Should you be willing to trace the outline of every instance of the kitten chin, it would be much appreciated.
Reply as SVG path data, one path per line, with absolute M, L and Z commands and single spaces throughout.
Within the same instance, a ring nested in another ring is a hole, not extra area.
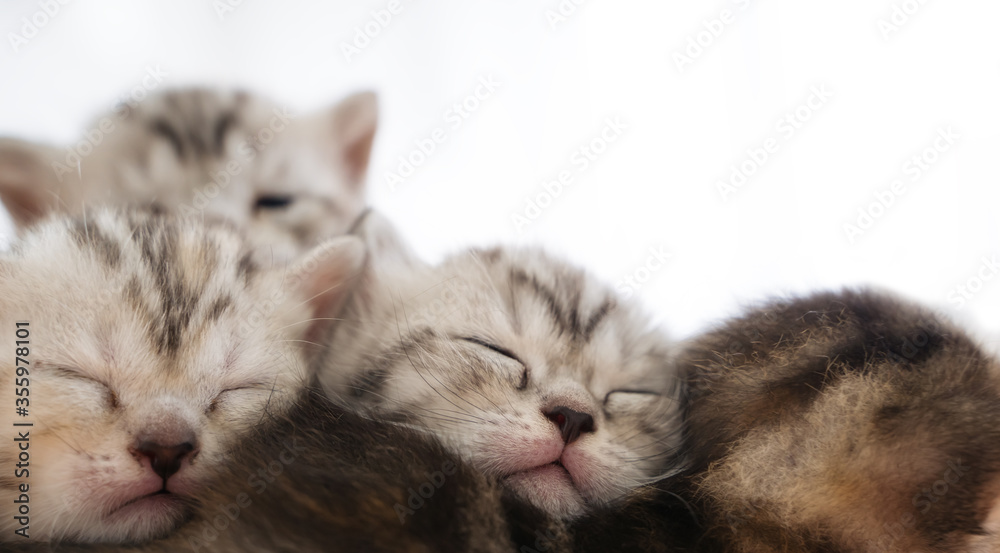
M 689 374 L 688 441 L 698 474 L 695 497 L 701 498 L 711 536 L 732 551 L 831 551 L 942 552 L 997 551 L 1000 545 L 996 524 L 1000 491 L 1000 365 L 960 329 L 926 309 L 871 291 L 849 290 L 766 304 L 694 340 L 679 358 Z
M 256 265 L 244 238 L 227 226 L 192 225 L 145 213 L 98 210 L 79 218 L 56 218 L 33 229 L 0 258 L 0 326 L 9 334 L 0 340 L 0 371 L 12 375 L 21 366 L 24 380 L 0 379 L 0 397 L 29 397 L 30 403 L 16 420 L 13 408 L 0 411 L 0 426 L 24 432 L 22 441 L 0 441 L 0 466 L 13 468 L 23 454 L 30 455 L 27 470 L 0 478 L 0 503 L 7 505 L 26 496 L 31 516 L 22 521 L 6 515 L 0 519 L 0 542 L 24 540 L 67 542 L 139 542 L 169 533 L 190 515 L 192 501 L 205 491 L 209 475 L 228 461 L 228 449 L 254 429 L 262 416 L 282 414 L 306 383 L 309 354 L 299 345 L 330 318 L 351 277 L 365 256 L 359 240 L 344 237 L 321 247 L 304 266 L 268 268 Z
M 53 211 L 78 214 L 83 207 L 104 205 L 148 209 L 198 223 L 206 219 L 225 219 L 246 230 L 257 249 L 257 260 L 266 264 L 291 262 L 327 237 L 345 233 L 366 205 L 364 182 L 377 121 L 377 103 L 374 93 L 358 93 L 326 109 L 299 117 L 265 98 L 245 92 L 198 88 L 182 88 L 155 94 L 134 106 L 121 106 L 97 119 L 90 127 L 102 137 L 100 143 L 86 151 L 36 144 L 16 139 L 0 139 L 0 197 L 21 230 Z
M 537 249 L 518 250 L 500 248 L 463 252 L 433 267 L 415 257 L 386 220 L 371 212 L 359 225 L 355 233 L 366 242 L 370 255 L 356 287 L 324 343 L 326 350 L 315 363 L 322 386 L 335 401 L 353 411 L 429 432 L 455 453 L 551 514 L 571 519 L 622 496 L 634 488 L 679 470 L 684 464 L 680 446 L 680 386 L 669 360 L 670 346 L 637 306 L 620 298 L 590 275 Z

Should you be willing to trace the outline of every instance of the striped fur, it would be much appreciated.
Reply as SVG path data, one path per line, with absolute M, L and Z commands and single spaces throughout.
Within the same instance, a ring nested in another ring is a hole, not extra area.
M 86 206 L 101 205 L 133 206 L 194 220 L 224 218 L 248 230 L 252 239 L 262 247 L 258 256 L 268 262 L 291 260 L 326 237 L 344 233 L 364 207 L 364 180 L 376 122 L 375 97 L 369 93 L 358 94 L 325 111 L 298 118 L 286 108 L 249 93 L 193 88 L 172 90 L 152 96 L 133 107 L 125 105 L 95 120 L 82 142 L 68 149 L 46 147 L 13 139 L 0 140 L 0 196 L 19 226 L 26 227 L 51 210 L 79 214 Z
M 329 316 L 314 309 L 315 277 L 327 288 L 337 288 L 338 273 L 344 281 L 363 259 L 360 241 L 346 237 L 329 246 L 309 267 L 271 269 L 244 261 L 253 253 L 241 235 L 226 225 L 205 226 L 179 223 L 157 215 L 97 211 L 77 219 L 57 219 L 36 228 L 0 259 L 0 328 L 6 329 L 0 344 L 0 373 L 14 375 L 16 321 L 30 322 L 30 417 L 16 419 L 35 423 L 30 430 L 31 467 L 28 480 L 14 478 L 6 469 L 0 480 L 0 503 L 11 506 L 18 483 L 31 485 L 31 540 L 138 541 L 169 532 L 188 515 L 190 500 L 204 492 L 205 480 L 228 459 L 228 449 L 268 414 L 281 414 L 306 383 L 308 359 L 299 343 L 317 319 Z M 178 472 L 165 481 L 152 472 L 149 459 L 137 453 L 138 444 L 163 437 L 192 444 L 193 453 L 183 459 Z M 124 510 L 123 504 L 164 487 L 174 498 L 159 515 Z M 18 452 L 10 438 L 0 442 L 0 466 L 11 468 Z M 0 518 L 0 541 L 15 540 L 12 516 Z M 12 403 L 0 412 L 0 426 L 9 430 L 15 418 Z M 14 378 L 0 378 L 0 397 L 14 398 Z
M 357 231 L 369 243 L 370 259 L 363 277 L 326 342 L 328 352 L 319 361 L 320 380 L 331 397 L 348 408 L 431 433 L 452 450 L 488 474 L 499 477 L 525 497 L 552 513 L 570 518 L 618 498 L 631 489 L 679 468 L 678 382 L 669 366 L 667 342 L 636 305 L 624 301 L 583 271 L 537 250 L 494 249 L 466 251 L 433 268 L 415 259 L 383 218 L 371 213 Z M 561 405 L 591 416 L 594 422 L 567 446 L 551 413 Z M 559 461 L 555 478 L 533 478 L 528 471 Z M 565 486 L 552 484 L 562 476 Z
M 691 396 L 687 409 L 690 442 L 700 478 L 698 497 L 703 501 L 710 535 L 733 553 L 837 552 L 946 553 L 1000 551 L 996 506 L 1000 482 L 1000 366 L 958 328 L 925 309 L 870 291 L 844 291 L 767 304 L 695 340 L 681 357 L 681 364 L 690 369 Z

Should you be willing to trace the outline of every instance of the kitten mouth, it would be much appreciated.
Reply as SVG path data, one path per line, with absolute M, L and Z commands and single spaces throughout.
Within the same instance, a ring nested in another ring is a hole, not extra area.
M 180 495 L 161 489 L 155 492 L 139 496 L 126 501 L 114 508 L 105 515 L 108 520 L 134 520 L 138 518 L 145 518 L 168 519 L 178 517 L 185 509 L 186 502 Z
M 582 513 L 587 502 L 574 482 L 571 473 L 560 461 L 556 461 L 507 475 L 504 479 L 504 483 L 520 495 L 549 512 L 564 517 L 573 517 Z
M 503 480 L 519 479 L 519 477 L 526 475 L 545 475 L 549 477 L 556 477 L 561 479 L 564 477 L 566 482 L 575 489 L 575 484 L 572 479 L 572 475 L 568 469 L 558 459 L 552 462 L 513 472 L 504 476 Z

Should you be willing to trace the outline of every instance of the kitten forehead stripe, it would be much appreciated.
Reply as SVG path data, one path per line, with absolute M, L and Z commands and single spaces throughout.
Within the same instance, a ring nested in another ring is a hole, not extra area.
M 228 310 L 233 306 L 233 297 L 227 294 L 227 295 L 217 298 L 211 305 L 205 319 L 208 324 L 217 320 Z
M 511 272 L 512 283 L 525 286 L 534 292 L 535 295 L 544 301 L 550 315 L 557 324 L 560 334 L 567 331 L 562 308 L 559 306 L 554 293 L 549 289 L 540 283 L 534 276 L 530 276 L 522 270 L 514 268 Z
M 245 283 L 249 283 L 250 281 L 256 273 L 258 269 L 257 265 L 253 258 L 252 252 L 246 252 L 240 259 L 237 265 L 237 273 L 243 278 Z
M 224 153 L 225 149 L 225 139 L 230 129 L 237 125 L 237 117 L 235 112 L 230 111 L 221 116 L 215 124 L 214 133 L 214 150 L 216 155 L 221 157 Z
M 556 283 L 559 288 L 570 290 L 566 303 L 560 302 L 560 296 L 551 288 L 541 283 L 537 277 L 529 274 L 520 269 L 511 269 L 510 273 L 511 287 L 515 284 L 525 286 L 543 301 L 552 319 L 556 322 L 560 333 L 568 333 L 574 341 L 588 342 L 599 325 L 616 305 L 615 301 L 610 297 L 606 297 L 598 308 L 584 321 L 580 313 L 581 304 L 583 297 L 581 275 L 572 275 L 574 282 L 562 282 L 566 277 L 556 279 Z
M 178 244 L 177 230 L 171 227 L 157 226 L 152 219 L 148 218 L 141 222 L 131 237 L 140 247 L 143 259 L 153 278 L 159 297 L 161 314 L 157 323 L 149 327 L 153 340 L 159 353 L 171 356 L 176 354 L 181 348 L 183 335 L 190 322 L 192 313 L 196 311 L 203 292 L 204 282 L 196 282 L 184 278 L 184 269 L 177 256 L 181 249 Z M 203 246 L 202 261 L 211 264 L 216 256 L 214 244 L 208 243 Z
M 96 221 L 86 222 L 82 220 L 74 220 L 69 224 L 69 229 L 77 244 L 82 248 L 90 248 L 108 267 L 117 268 L 122 255 L 120 246 L 110 238 L 98 225 Z
M 174 150 L 176 155 L 179 159 L 184 159 L 186 154 L 184 144 L 178 132 L 164 119 L 157 119 L 151 123 L 150 128 L 154 134 L 166 139 L 170 143 Z
M 585 341 L 589 341 L 599 324 L 605 319 L 609 312 L 613 310 L 617 305 L 613 298 L 607 296 L 599 307 L 591 316 L 584 326 L 582 331 Z

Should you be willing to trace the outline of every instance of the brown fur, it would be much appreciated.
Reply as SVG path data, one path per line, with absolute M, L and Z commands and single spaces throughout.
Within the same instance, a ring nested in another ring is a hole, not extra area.
M 689 370 L 690 397 L 687 408 L 688 440 L 700 474 L 697 494 L 705 510 L 709 534 L 732 552 L 931 552 L 994 551 L 1000 541 L 983 527 L 996 500 L 1000 461 L 1000 392 L 997 363 L 960 330 L 927 310 L 869 291 L 845 291 L 774 303 L 755 310 L 694 341 L 680 359 Z
M 217 474 L 208 492 L 200 496 L 194 517 L 169 538 L 141 545 L 5 544 L 11 553 L 169 553 L 204 552 L 221 553 L 310 552 L 463 553 L 557 553 L 640 552 L 674 553 L 710 551 L 690 545 L 697 526 L 675 483 L 667 481 L 634 492 L 625 502 L 597 509 L 573 525 L 548 515 L 520 499 L 443 448 L 435 439 L 395 425 L 359 417 L 336 407 L 320 395 L 307 391 L 289 414 L 265 420 L 256 433 L 231 452 L 232 461 Z M 458 467 L 423 505 L 401 523 L 394 505 L 407 503 L 411 489 L 416 489 L 448 461 Z M 253 478 L 257 471 L 276 461 L 282 464 L 281 473 L 262 490 Z M 240 509 L 234 521 L 224 513 L 245 493 L 252 503 Z M 280 460 L 287 445 L 296 439 L 301 449 L 290 463 Z

